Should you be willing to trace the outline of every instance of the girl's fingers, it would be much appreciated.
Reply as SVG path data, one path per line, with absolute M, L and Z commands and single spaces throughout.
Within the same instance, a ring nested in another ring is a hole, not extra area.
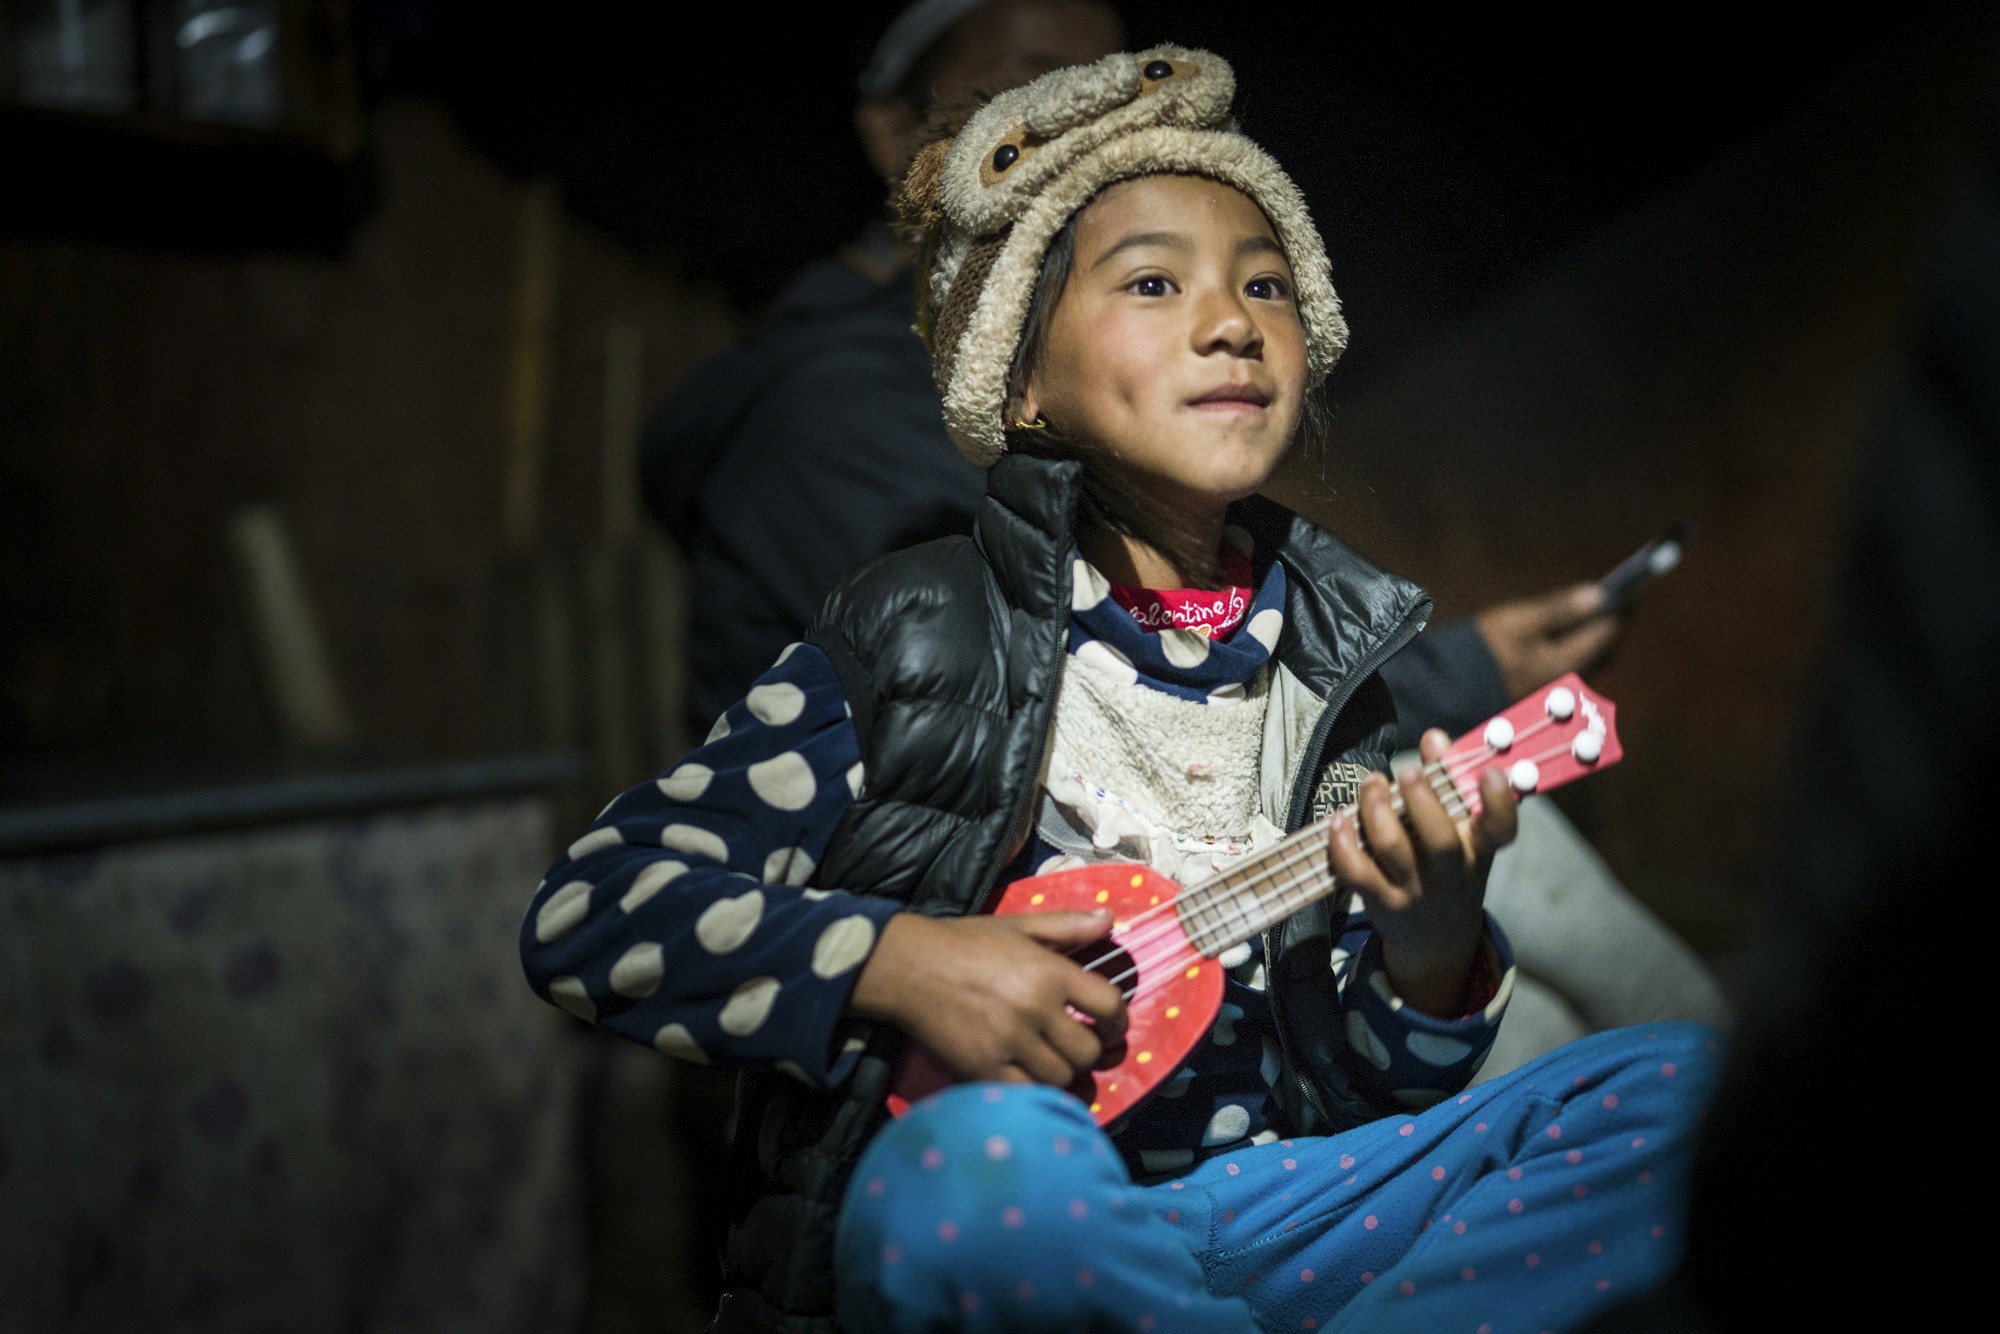
M 1075 1076 L 1076 1067 L 1044 1037 L 1034 1035 L 1023 1040 L 1016 1054 L 1016 1063 L 1030 1075 L 1035 1082 L 1060 1087 L 1066 1087 Z
M 1031 938 L 1060 951 L 1085 945 L 1102 938 L 1110 929 L 1112 917 L 1108 911 L 1099 909 L 1088 911 L 1069 910 L 1014 914 L 995 919 Z
M 1390 888 L 1384 880 L 1379 869 L 1362 848 L 1351 813 L 1342 812 L 1335 815 L 1329 823 L 1329 863 L 1336 877 L 1346 884 L 1371 897 L 1377 897 Z
M 1065 1015 L 1052 1021 L 1043 1034 L 1073 1072 L 1094 1068 L 1103 1053 L 1103 1043 L 1090 1028 Z
M 1426 853 L 1432 857 L 1458 852 L 1460 845 L 1457 829 L 1438 796 L 1421 772 L 1413 769 L 1402 776 L 1398 785 L 1403 796 L 1410 823 Z
M 1371 774 L 1363 782 L 1359 799 L 1360 823 L 1368 844 L 1367 852 L 1387 880 L 1398 886 L 1409 887 L 1418 883 L 1418 870 L 1415 852 L 1391 803 L 1388 782 L 1377 774 Z
M 1475 825 L 1487 849 L 1498 849 L 1512 842 L 1518 830 L 1518 798 L 1498 767 L 1487 767 L 1481 774 L 1479 780 L 1483 809 Z
M 1435 762 L 1450 748 L 1450 737 L 1444 730 L 1437 728 L 1430 728 L 1420 737 L 1419 752 L 1426 765 Z
M 1065 1001 L 1098 1023 L 1107 1041 L 1123 1035 L 1126 1025 L 1126 1002 L 1121 990 L 1099 974 L 1078 967 L 1070 983 Z

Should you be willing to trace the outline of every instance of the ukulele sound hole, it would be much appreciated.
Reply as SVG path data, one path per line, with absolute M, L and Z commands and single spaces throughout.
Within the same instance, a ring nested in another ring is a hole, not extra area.
M 1071 951 L 1069 957 L 1089 971 L 1102 977 L 1120 990 L 1129 1003 L 1142 980 L 1137 965 L 1132 955 L 1118 942 L 1099 940 Z
M 1142 979 L 1133 956 L 1118 942 L 1100 940 L 1072 951 L 1069 957 L 1089 971 L 1107 980 L 1122 993 L 1129 1004 Z M 1097 1067 L 1107 1068 L 1122 1061 L 1127 1053 L 1123 1039 L 1115 1043 L 1108 1043 Z M 1086 1016 L 1076 1015 L 1083 1023 L 1094 1023 Z

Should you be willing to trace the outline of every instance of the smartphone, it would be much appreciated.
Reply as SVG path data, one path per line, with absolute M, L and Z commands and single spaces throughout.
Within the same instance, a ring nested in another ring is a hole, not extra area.
M 1676 523 L 1664 534 L 1648 542 L 1615 567 L 1599 581 L 1605 596 L 1603 612 L 1612 615 L 1626 610 L 1650 583 L 1675 569 L 1680 563 L 1695 529 L 1690 522 L 1683 520 Z

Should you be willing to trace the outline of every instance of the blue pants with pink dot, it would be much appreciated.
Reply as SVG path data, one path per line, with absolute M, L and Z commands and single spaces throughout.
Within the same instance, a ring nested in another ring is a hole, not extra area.
M 839 1321 L 849 1331 L 1147 1330 L 1155 1333 L 1278 1330 L 1461 1331 L 1465 1334 L 1560 1331 L 1666 1277 L 1680 1259 L 1686 1182 L 1697 1120 L 1716 1066 L 1715 1034 L 1695 1024 L 1659 1024 L 1592 1035 L 1419 1114 L 1393 1116 L 1338 1135 L 1251 1146 L 1207 1160 L 1179 1181 L 1138 1187 L 1079 1101 L 1048 1087 L 987 1084 L 958 1086 L 924 1101 L 879 1133 L 860 1161 L 843 1202 L 837 1245 Z

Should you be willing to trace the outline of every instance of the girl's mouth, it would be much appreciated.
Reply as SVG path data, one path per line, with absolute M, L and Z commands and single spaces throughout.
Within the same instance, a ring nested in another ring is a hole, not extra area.
M 1236 412 L 1261 411 L 1269 406 L 1271 394 L 1252 384 L 1230 384 L 1218 387 L 1188 401 L 1190 407 L 1212 411 Z

